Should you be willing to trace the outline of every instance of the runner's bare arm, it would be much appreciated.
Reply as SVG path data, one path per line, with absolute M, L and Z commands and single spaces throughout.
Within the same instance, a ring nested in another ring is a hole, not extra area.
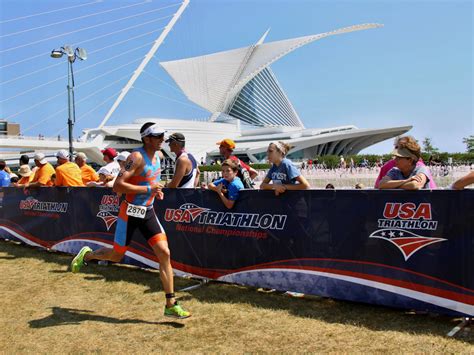
M 196 175 L 194 185 L 195 188 L 199 187 L 200 176 L 200 172 L 199 167 L 196 167 Z
M 176 165 L 175 172 L 171 181 L 167 185 L 168 188 L 176 188 L 180 185 L 179 184 L 185 175 L 186 174 L 187 162 L 189 162 L 189 159 L 185 159 L 184 156 L 182 156 L 176 160 Z

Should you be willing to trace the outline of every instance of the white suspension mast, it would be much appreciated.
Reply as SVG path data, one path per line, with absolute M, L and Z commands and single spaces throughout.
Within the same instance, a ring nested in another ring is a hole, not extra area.
M 160 35 L 157 39 L 154 44 L 128 82 L 122 90 L 119 96 L 114 103 L 111 108 L 108 112 L 103 120 L 98 127 L 99 129 L 103 127 L 110 118 L 113 113 L 131 88 L 144 69 L 145 67 L 152 58 L 177 21 L 184 11 L 189 4 L 190 0 L 183 0 L 183 2 L 178 10 L 174 15 L 168 24 Z

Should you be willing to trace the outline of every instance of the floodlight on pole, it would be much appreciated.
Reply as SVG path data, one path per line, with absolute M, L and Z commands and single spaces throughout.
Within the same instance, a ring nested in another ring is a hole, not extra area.
M 68 83 L 67 87 L 68 93 L 68 107 L 69 111 L 68 118 L 68 127 L 69 149 L 70 159 L 72 162 L 73 156 L 73 128 L 75 121 L 75 111 L 74 88 L 74 81 L 73 64 L 78 57 L 81 60 L 86 60 L 88 56 L 84 48 L 78 48 L 72 49 L 72 46 L 65 45 L 59 49 L 56 49 L 52 51 L 50 56 L 56 59 L 61 58 L 65 53 L 68 58 Z

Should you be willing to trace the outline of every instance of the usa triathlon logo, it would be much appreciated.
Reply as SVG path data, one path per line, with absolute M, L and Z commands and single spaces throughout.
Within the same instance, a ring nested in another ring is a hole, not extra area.
M 119 210 L 119 197 L 116 195 L 104 195 L 99 206 L 99 211 L 96 216 L 100 218 L 104 221 L 108 232 L 117 219 L 117 214 Z
M 19 204 L 20 210 L 27 210 L 43 212 L 56 213 L 67 213 L 68 203 L 62 202 L 44 201 L 40 201 L 32 197 L 28 197 L 24 200 L 21 200 Z
M 417 205 L 413 203 L 397 203 L 387 202 L 385 206 L 383 214 L 384 218 L 378 220 L 378 227 L 381 228 L 372 233 L 368 238 L 376 238 L 385 240 L 391 243 L 397 247 L 403 255 L 406 261 L 413 255 L 421 249 L 429 245 L 447 240 L 446 239 L 437 237 L 425 237 L 414 232 L 411 230 L 432 231 L 437 230 L 438 221 L 432 220 L 431 204 L 427 203 L 421 203 Z
M 180 223 L 184 222 L 185 223 L 190 223 L 196 220 L 201 214 L 210 210 L 207 208 L 203 208 L 191 203 L 187 203 L 180 206 L 179 209 L 167 209 L 165 212 L 165 220 L 168 222 L 172 221 Z
M 237 227 L 241 227 L 276 230 L 283 230 L 285 226 L 287 218 L 287 215 L 243 213 L 219 212 L 204 208 L 191 203 L 182 204 L 178 209 L 166 209 L 165 214 L 165 221 L 179 223 L 195 223 L 200 225 L 215 226 Z

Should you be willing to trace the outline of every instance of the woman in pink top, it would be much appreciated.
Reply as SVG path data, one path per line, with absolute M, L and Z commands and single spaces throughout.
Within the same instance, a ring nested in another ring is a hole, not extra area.
M 381 179 L 394 167 L 396 166 L 396 162 L 394 158 L 383 165 L 375 182 L 375 188 L 379 188 L 379 184 Z M 404 136 L 402 137 L 398 137 L 395 141 L 395 149 L 398 149 L 399 146 L 403 146 L 404 145 L 410 140 L 416 140 L 411 136 Z M 429 181 L 429 188 L 432 189 L 437 189 L 437 186 L 430 172 Z M 425 165 L 422 159 L 420 158 L 416 165 Z

